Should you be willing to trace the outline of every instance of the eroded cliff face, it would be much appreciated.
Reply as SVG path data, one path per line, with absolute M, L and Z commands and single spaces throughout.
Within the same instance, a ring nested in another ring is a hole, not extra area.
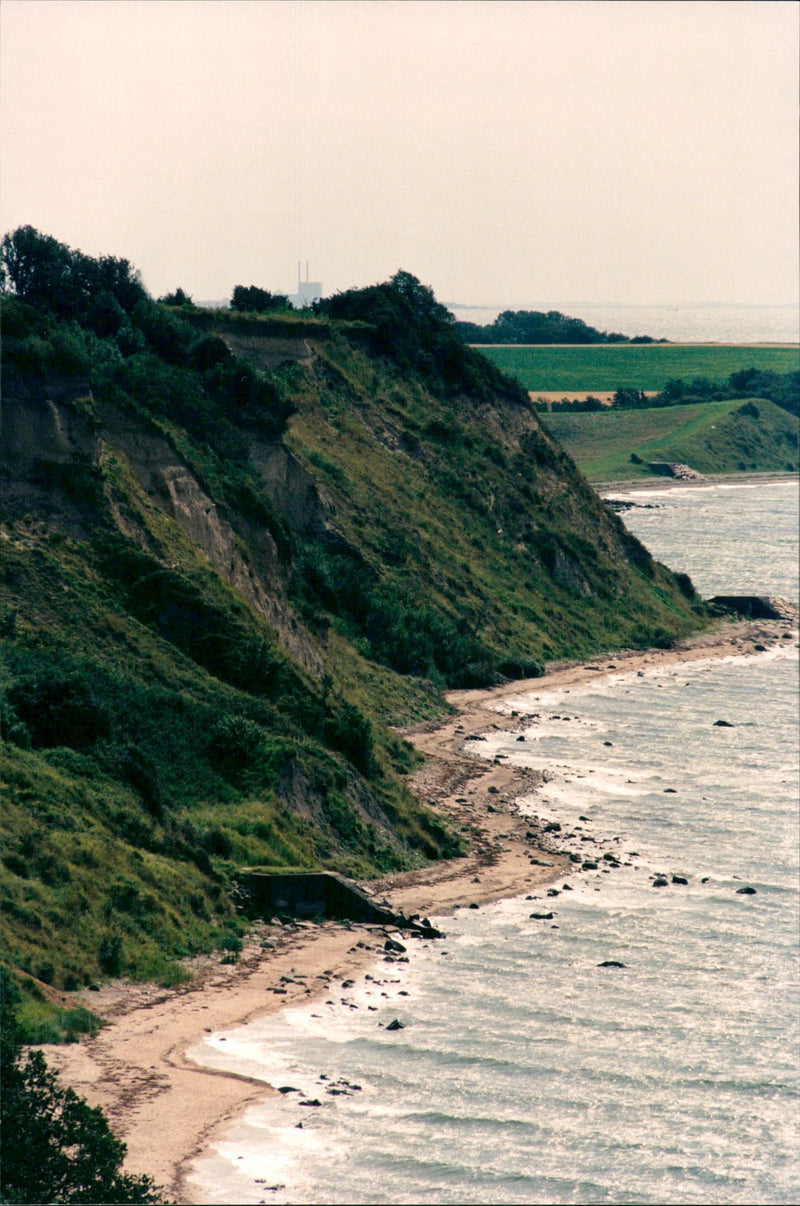
M 84 379 L 26 377 L 12 370 L 5 376 L 2 421 L 3 447 L 2 499 L 5 516 L 85 541 L 105 525 L 115 528 L 166 564 L 162 543 L 151 517 L 153 507 L 176 526 L 194 550 L 276 631 L 287 652 L 317 677 L 323 672 L 320 651 L 299 622 L 287 597 L 287 571 L 269 529 L 216 503 L 193 470 L 166 436 L 120 408 L 97 405 Z M 271 495 L 291 526 L 303 531 L 324 529 L 324 507 L 310 477 L 280 446 L 259 445 L 255 456 Z

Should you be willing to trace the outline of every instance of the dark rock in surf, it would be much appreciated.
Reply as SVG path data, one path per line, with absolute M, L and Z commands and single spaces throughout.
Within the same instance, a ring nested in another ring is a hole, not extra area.
M 757 893 L 757 891 L 754 887 L 746 886 L 737 890 L 736 894 L 743 895 L 753 895 Z
M 713 727 L 735 727 L 733 724 L 722 719 L 718 719 L 720 720 L 715 721 Z
M 682 885 L 688 885 L 688 878 L 678 875 L 673 875 L 671 878 L 672 883 Z
M 404 1024 L 397 1019 L 395 1019 L 385 1027 L 387 1031 L 398 1031 L 404 1028 Z
M 654 878 L 652 886 L 657 888 L 664 887 L 668 886 L 668 880 L 662 876 Z
M 608 960 L 600 963 L 596 966 L 603 968 L 625 968 L 626 966 L 623 962 L 619 961 L 612 960 Z
M 544 920 L 551 920 L 554 916 L 554 912 L 533 912 L 529 915 L 531 919 Z

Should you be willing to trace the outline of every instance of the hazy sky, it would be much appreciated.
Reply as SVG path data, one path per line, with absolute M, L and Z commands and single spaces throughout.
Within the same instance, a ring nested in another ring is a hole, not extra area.
M 795 2 L 521 0 L 1 0 L 2 230 L 28 223 L 87 253 L 130 258 L 155 296 L 181 285 L 197 299 L 227 298 L 239 282 L 291 293 L 300 257 L 328 292 L 387 279 L 400 267 L 417 275 L 442 301 L 550 307 L 569 299 L 628 302 L 794 302 L 798 293 L 798 14 Z

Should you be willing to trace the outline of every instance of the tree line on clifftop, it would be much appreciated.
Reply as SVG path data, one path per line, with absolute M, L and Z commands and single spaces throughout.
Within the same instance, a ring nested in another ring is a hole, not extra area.
M 505 310 L 499 314 L 491 324 L 481 325 L 465 321 L 456 321 L 455 328 L 464 341 L 471 344 L 569 344 L 630 343 L 635 344 L 666 343 L 666 339 L 657 340 L 647 335 L 631 337 L 615 332 L 602 332 L 579 319 L 567 316 L 557 311 L 551 311 Z

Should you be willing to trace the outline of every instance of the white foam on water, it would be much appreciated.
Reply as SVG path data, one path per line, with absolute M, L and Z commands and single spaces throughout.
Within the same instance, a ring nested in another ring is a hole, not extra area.
M 563 825 L 554 840 L 597 857 L 598 870 L 577 871 L 545 889 L 439 920 L 445 941 L 408 945 L 409 964 L 379 965 L 369 973 L 391 985 L 360 980 L 348 992 L 331 991 L 332 1008 L 315 1003 L 268 1017 L 204 1045 L 214 1060 L 233 1057 L 323 1102 L 320 1107 L 301 1107 L 293 1094 L 255 1104 L 194 1168 L 193 1184 L 207 1202 L 663 1203 L 790 1203 L 800 1196 L 800 1086 L 798 1012 L 797 650 L 786 648 L 765 654 L 619 674 L 576 689 L 507 699 L 502 709 L 541 713 L 525 730 L 526 742 L 494 729 L 472 752 L 546 768 L 551 780 L 521 803 L 524 811 Z M 362 1087 L 350 1096 L 331 1096 L 325 1089 L 343 1078 Z M 624 864 L 604 875 L 601 854 L 615 850 Z M 384 1025 L 395 1016 L 406 1028 L 390 1035 Z M 667 887 L 653 887 L 656 872 L 666 875 Z M 736 727 L 713 727 L 720 716 Z

